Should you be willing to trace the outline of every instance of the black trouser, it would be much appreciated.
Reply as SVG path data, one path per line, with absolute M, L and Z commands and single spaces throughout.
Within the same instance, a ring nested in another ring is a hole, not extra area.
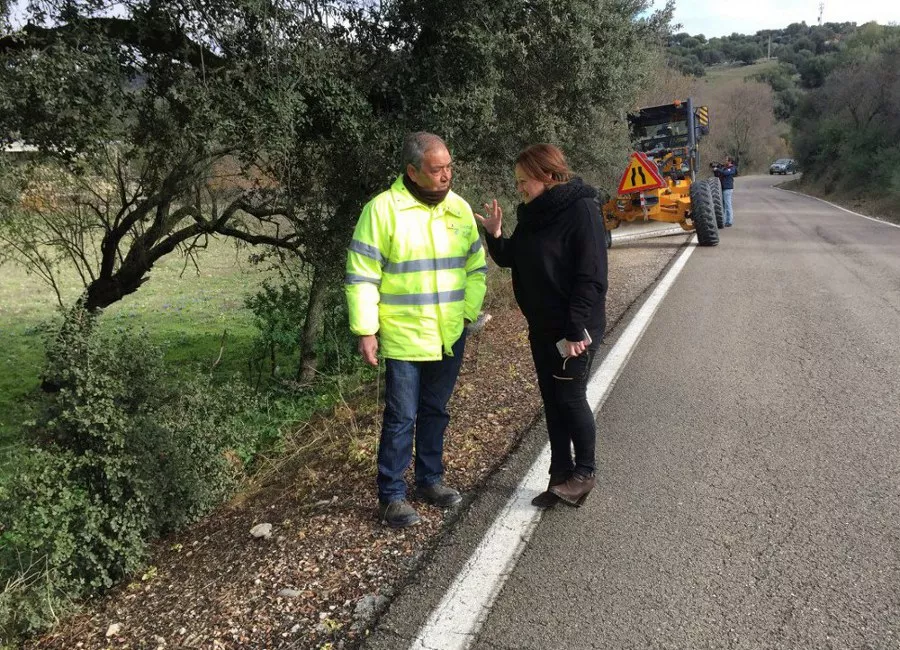
M 599 342 L 595 341 L 587 350 L 577 357 L 563 359 L 556 346 L 556 339 L 532 338 L 530 343 L 541 395 L 543 400 L 551 450 L 550 474 L 566 473 L 575 470 L 586 475 L 592 474 L 595 469 L 596 426 L 594 416 L 586 397 L 586 388 L 592 362 Z M 572 447 L 574 447 L 574 462 L 572 456 Z

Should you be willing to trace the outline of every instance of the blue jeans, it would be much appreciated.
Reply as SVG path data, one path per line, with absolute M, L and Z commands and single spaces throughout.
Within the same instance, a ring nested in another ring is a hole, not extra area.
M 422 362 L 386 359 L 385 409 L 378 453 L 378 499 L 383 503 L 405 499 L 406 489 L 404 474 L 412 459 L 413 444 L 415 440 L 415 481 L 418 486 L 431 485 L 441 480 L 444 472 L 442 458 L 444 433 L 450 418 L 447 406 L 458 376 L 464 354 L 466 330 L 452 347 L 453 357 L 444 356 L 440 361 L 426 361 Z
M 725 189 L 722 193 L 723 197 L 724 215 L 724 223 L 729 225 L 733 223 L 733 208 L 732 201 L 733 189 Z

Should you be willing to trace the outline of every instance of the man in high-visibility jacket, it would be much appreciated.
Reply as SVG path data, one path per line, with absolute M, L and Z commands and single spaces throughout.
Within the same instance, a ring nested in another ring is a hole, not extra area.
M 391 187 L 364 206 L 349 247 L 345 285 L 351 331 L 359 337 L 359 350 L 366 362 L 376 367 L 379 347 L 386 364 L 385 407 L 378 453 L 378 492 L 380 520 L 390 527 L 401 528 L 419 523 L 419 516 L 407 500 L 404 473 L 410 462 L 415 441 L 415 478 L 418 496 L 434 506 L 449 507 L 461 501 L 460 493 L 443 483 L 443 437 L 449 418 L 447 407 L 463 358 L 467 323 L 477 320 L 486 288 L 486 258 L 471 209 L 467 202 L 450 190 L 451 157 L 444 140 L 433 134 L 420 132 L 408 135 L 403 147 L 404 172 Z

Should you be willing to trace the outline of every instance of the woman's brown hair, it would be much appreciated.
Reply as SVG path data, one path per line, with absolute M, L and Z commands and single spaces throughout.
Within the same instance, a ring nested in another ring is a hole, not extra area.
M 529 146 L 518 155 L 516 162 L 528 176 L 545 184 L 551 186 L 567 182 L 571 179 L 573 175 L 562 151 L 554 145 L 542 143 Z

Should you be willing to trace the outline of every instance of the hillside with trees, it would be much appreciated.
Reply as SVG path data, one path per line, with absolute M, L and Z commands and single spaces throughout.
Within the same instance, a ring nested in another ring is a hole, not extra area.
M 850 199 L 856 205 L 875 214 L 900 219 L 897 203 L 900 198 L 900 71 L 900 27 L 870 24 L 857 31 L 834 58 L 820 85 L 809 91 L 802 100 L 791 120 L 795 153 L 805 171 L 804 182 L 818 193 L 840 199 Z
M 730 154 L 741 160 L 745 171 L 763 171 L 770 159 L 780 155 L 793 155 L 805 173 L 802 183 L 813 192 L 871 207 L 877 214 L 897 216 L 896 200 L 900 195 L 900 178 L 896 171 L 900 157 L 900 96 L 897 68 L 900 45 L 900 27 L 893 25 L 842 23 L 807 24 L 796 22 L 782 29 L 760 31 L 752 35 L 735 34 L 713 38 L 681 32 L 670 36 L 666 52 L 668 65 L 695 81 L 692 87 L 703 102 L 710 105 L 714 123 L 710 138 L 714 155 Z
M 748 66 L 764 61 L 772 64 L 761 72 L 747 72 L 745 76 L 769 84 L 774 94 L 775 114 L 779 120 L 787 120 L 796 108 L 804 90 L 819 87 L 828 73 L 836 64 L 837 59 L 846 42 L 858 29 L 856 23 L 828 23 L 810 26 L 803 23 L 794 23 L 783 29 L 760 31 L 753 35 L 733 34 L 729 36 L 706 39 L 703 35 L 692 36 L 683 32 L 670 36 L 667 50 L 669 65 L 685 74 L 703 78 L 721 67 Z

